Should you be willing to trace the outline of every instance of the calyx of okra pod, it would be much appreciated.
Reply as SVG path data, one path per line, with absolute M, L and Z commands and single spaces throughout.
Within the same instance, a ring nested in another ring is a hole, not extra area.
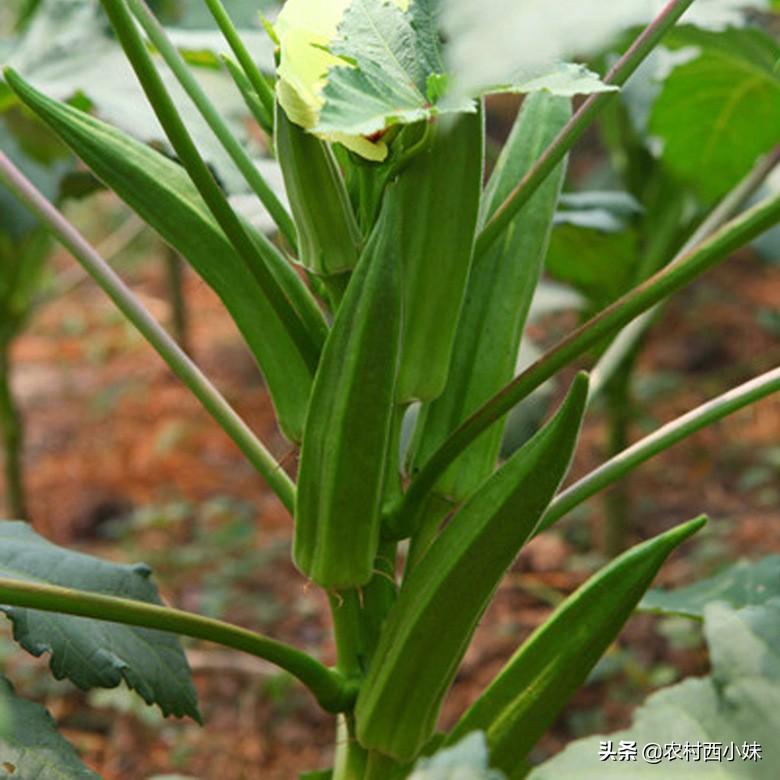
M 583 66 L 524 55 L 519 63 L 508 63 L 498 82 L 463 89 L 462 66 L 450 63 L 439 24 L 447 9 L 447 3 L 436 4 L 426 0 L 286 0 L 273 28 L 279 47 L 277 99 L 291 121 L 326 141 L 339 143 L 366 160 L 381 162 L 388 156 L 388 128 L 418 122 L 444 113 L 477 111 L 477 98 L 488 93 L 545 91 L 568 96 L 612 89 Z

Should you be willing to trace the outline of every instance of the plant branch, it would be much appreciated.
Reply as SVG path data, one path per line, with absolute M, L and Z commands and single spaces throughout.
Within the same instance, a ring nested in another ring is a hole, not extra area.
M 153 347 L 173 371 L 193 393 L 265 479 L 288 510 L 292 513 L 295 500 L 295 486 L 276 460 L 202 372 L 138 301 L 121 279 L 106 262 L 86 241 L 72 225 L 58 212 L 14 165 L 4 153 L 0 152 L 0 178 L 31 210 L 73 255 L 127 318 Z
M 169 40 L 163 28 L 149 9 L 144 0 L 127 0 L 133 14 L 139 22 L 147 35 L 203 117 L 248 184 L 255 193 L 293 249 L 297 251 L 297 238 L 296 229 L 292 218 L 242 146 L 231 131 L 219 112 L 205 93 L 174 45 Z
M 177 155 L 212 214 L 260 286 L 279 319 L 284 325 L 305 363 L 314 371 L 318 362 L 319 350 L 284 291 L 268 267 L 262 253 L 278 253 L 275 248 L 262 233 L 257 233 L 257 246 L 231 207 L 202 157 L 181 118 L 157 71 L 144 42 L 123 0 L 100 0 L 122 47 L 156 115 Z
M 274 117 L 274 93 L 252 58 L 220 0 L 205 0 L 207 6 L 243 70 L 256 92 L 265 110 L 270 117 Z
M 590 95 L 530 170 L 496 210 L 478 237 L 475 246 L 475 261 L 485 253 L 509 225 L 519 211 L 523 207 L 598 115 L 615 96 L 617 91 L 608 91 Z M 649 26 L 645 28 L 625 53 L 608 72 L 604 79 L 605 84 L 618 87 L 624 85 L 640 65 L 693 2 L 693 0 L 671 0 Z
M 741 182 L 722 199 L 692 234 L 679 252 L 668 265 L 673 265 L 681 260 L 692 250 L 711 235 L 738 212 L 763 183 L 780 161 L 780 145 L 760 160 Z M 599 394 L 626 356 L 634 347 L 651 325 L 659 307 L 655 307 L 633 321 L 617 335 L 598 361 L 591 374 L 589 402 Z
M 438 479 L 461 452 L 477 437 L 544 382 L 607 336 L 622 328 L 638 316 L 675 292 L 780 221 L 780 195 L 766 199 L 730 222 L 674 264 L 664 268 L 574 331 L 519 375 L 473 413 L 447 438 L 428 460 L 412 483 L 402 502 L 391 509 L 388 525 L 391 537 L 404 538 L 415 530 L 420 507 Z
M 338 672 L 328 668 L 312 657 L 290 646 L 235 625 L 173 608 L 123 598 L 39 583 L 33 583 L 0 577 L 0 602 L 9 605 L 91 618 L 99 620 L 160 630 L 209 641 L 244 652 L 269 661 L 294 676 L 309 689 L 323 708 L 330 712 L 343 712 L 351 708 L 355 694 L 354 685 Z
M 559 494 L 551 504 L 538 525 L 535 534 L 541 533 L 578 505 L 609 485 L 623 477 L 642 463 L 703 428 L 755 402 L 780 390 L 780 366 L 763 374 L 715 398 L 665 425 L 621 452 Z

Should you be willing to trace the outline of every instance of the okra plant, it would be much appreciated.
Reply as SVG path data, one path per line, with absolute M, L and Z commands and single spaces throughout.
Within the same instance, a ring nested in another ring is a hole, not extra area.
M 173 159 L 75 107 L 52 100 L 12 69 L 4 71 L 8 89 L 62 138 L 90 169 L 188 261 L 224 302 L 264 374 L 282 432 L 301 449 L 294 481 L 190 359 L 177 347 L 85 240 L 1 153 L 0 178 L 76 257 L 236 443 L 294 518 L 294 564 L 329 598 L 337 657 L 332 667 L 289 645 L 244 628 L 163 605 L 144 565 L 120 566 L 55 547 L 16 521 L 0 525 L 0 599 L 21 645 L 35 654 L 51 652 L 52 671 L 84 688 L 125 683 L 167 714 L 200 718 L 186 658 L 175 634 L 204 639 L 265 658 L 293 675 L 339 723 L 333 766 L 314 775 L 335 780 L 424 778 L 428 756 L 481 732 L 488 753 L 484 777 L 523 777 L 532 748 L 617 635 L 671 552 L 705 525 L 702 517 L 676 527 L 623 553 L 560 604 L 446 733 L 437 731 L 440 710 L 476 629 L 505 573 L 525 543 L 593 494 L 698 429 L 780 389 L 780 368 L 763 374 L 654 432 L 561 492 L 591 395 L 587 373 L 574 375 L 565 399 L 544 426 L 503 463 L 498 463 L 504 416 L 540 386 L 780 220 L 780 196 L 709 222 L 687 251 L 584 323 L 519 375 L 513 374 L 524 325 L 544 264 L 570 148 L 694 1 L 671 0 L 655 18 L 645 19 L 645 4 L 550 3 L 542 13 L 535 4 L 449 0 L 289 0 L 267 28 L 276 48 L 276 72 L 262 72 L 219 0 L 204 0 L 233 52 L 225 64 L 258 123 L 272 137 L 291 212 L 267 184 L 142 0 L 100 1 L 166 135 Z M 273 242 L 236 214 L 199 150 L 151 56 L 160 54 L 279 229 Z M 30 735 L 49 728 L 43 713 L 17 697 L 6 683 L 3 691 L 12 724 L 0 743 L 0 758 L 22 777 L 43 777 L 54 760 L 68 777 L 94 777 L 51 733 L 29 750 Z M 509 138 L 485 184 L 485 95 L 498 92 L 526 93 Z M 565 59 L 602 45 L 614 31 L 645 22 L 638 36 L 603 77 Z M 402 436 L 412 406 L 418 409 L 413 432 Z M 573 113 L 572 96 L 589 95 Z M 780 141 L 776 131 L 759 154 Z

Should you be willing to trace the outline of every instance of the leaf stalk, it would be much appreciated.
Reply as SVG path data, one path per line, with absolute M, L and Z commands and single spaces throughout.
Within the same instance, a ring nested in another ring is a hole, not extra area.
M 256 656 L 272 663 L 291 674 L 308 688 L 325 711 L 344 712 L 351 708 L 355 694 L 354 686 L 341 673 L 325 666 L 315 659 L 293 647 L 232 624 L 173 608 L 123 598 L 39 583 L 32 583 L 0 577 L 0 602 L 9 605 L 78 616 L 170 632 L 194 638 L 206 640 Z
M 289 511 L 293 511 L 295 500 L 295 485 L 272 455 L 198 367 L 139 302 L 110 266 L 65 218 L 34 186 L 18 169 L 4 153 L 0 152 L 0 178 L 31 210 L 62 244 L 67 248 L 124 315 L 132 323 L 237 445 L 250 462 L 266 480 L 271 488 Z

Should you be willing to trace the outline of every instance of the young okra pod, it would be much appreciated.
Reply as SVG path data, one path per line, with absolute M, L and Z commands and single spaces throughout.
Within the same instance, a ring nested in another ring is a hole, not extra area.
M 433 139 L 399 174 L 396 187 L 384 195 L 398 200 L 399 217 L 398 238 L 403 270 L 403 338 L 396 398 L 401 404 L 415 400 L 429 401 L 441 393 L 446 383 L 457 325 L 470 268 L 481 194 L 484 152 L 484 118 L 481 110 L 477 113 L 440 117 L 431 128 Z
M 529 307 L 541 273 L 564 171 L 562 164 L 551 175 L 486 255 L 474 259 L 457 330 L 456 344 L 446 388 L 438 398 L 422 407 L 409 458 L 412 472 L 418 469 L 461 422 L 512 378 Z M 570 100 L 538 91 L 527 97 L 486 189 L 483 205 L 483 221 L 491 215 L 564 125 L 571 114 Z M 442 477 L 437 486 L 439 494 L 455 501 L 465 500 L 494 469 L 499 454 L 504 422 L 496 424 L 465 451 Z
M 380 512 L 394 405 L 393 401 L 400 339 L 401 301 L 399 260 L 396 247 L 397 200 L 389 198 L 385 203 L 338 310 L 317 371 L 303 436 L 295 517 L 294 560 L 301 571 L 324 588 L 341 589 L 364 585 L 371 578 L 379 542 Z
M 330 276 L 351 270 L 357 264 L 361 237 L 344 182 L 333 154 L 328 145 L 292 122 L 277 103 L 274 138 L 277 153 L 298 234 L 299 260 L 308 271 L 321 276 Z
M 460 510 L 407 577 L 390 612 L 358 697 L 355 713 L 358 741 L 364 746 L 405 762 L 415 757 L 433 734 L 441 704 L 466 650 L 474 630 L 500 580 L 535 527 L 567 471 L 577 441 L 587 395 L 587 377 L 580 374 L 557 415 L 486 482 Z

